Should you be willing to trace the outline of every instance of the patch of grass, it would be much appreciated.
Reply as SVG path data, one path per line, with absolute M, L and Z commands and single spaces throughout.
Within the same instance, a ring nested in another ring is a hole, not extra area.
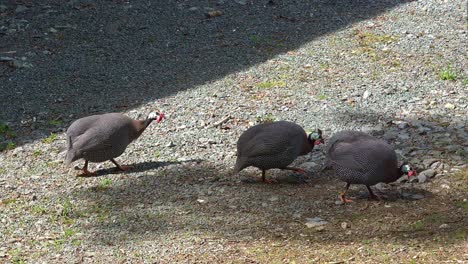
M 413 230 L 423 230 L 425 226 L 424 222 L 421 220 L 419 220 L 415 222 L 410 225 Z
M 35 205 L 31 208 L 31 212 L 36 213 L 34 214 L 39 214 L 41 215 L 46 213 L 47 212 L 47 208 L 43 206 L 39 205 Z
M 263 115 L 258 115 L 256 118 L 257 123 L 261 124 L 266 123 L 270 123 L 275 121 L 277 119 L 271 114 L 267 114 Z
M 320 95 L 317 95 L 317 99 L 321 100 L 325 100 L 326 99 L 326 95 L 322 94 L 318 94 Z
M 49 125 L 58 126 L 62 124 L 62 121 L 58 120 L 49 120 L 48 123 Z
M 24 259 L 21 256 L 21 251 L 18 249 L 13 249 L 15 250 L 11 250 L 7 253 L 11 256 L 11 263 L 16 264 L 22 264 L 26 263 Z
M 0 123 L 0 134 L 6 134 L 9 130 L 10 132 L 10 129 L 8 125 L 3 123 Z
M 47 163 L 46 161 L 46 166 L 49 168 L 54 168 L 58 166 L 59 164 L 59 162 L 53 161 L 48 161 Z
M 155 150 L 154 152 L 154 156 L 157 160 L 160 156 L 160 152 L 157 150 Z
M 453 81 L 457 79 L 457 75 L 455 71 L 451 69 L 451 67 L 450 65 L 443 69 L 441 70 L 439 76 L 440 79 L 442 80 L 446 80 Z
M 59 215 L 63 217 L 70 217 L 72 213 L 73 209 L 73 206 L 69 199 L 67 199 L 63 202 L 62 207 L 62 209 Z
M 398 40 L 398 37 L 393 35 L 383 34 L 377 34 L 370 32 L 366 32 L 358 29 L 358 30 L 353 31 L 358 40 L 360 46 L 363 47 L 374 47 L 379 44 L 389 44 Z
M 40 156 L 42 154 L 42 150 L 36 149 L 38 150 L 34 150 L 33 152 L 33 156 L 36 157 Z
M 466 211 L 468 211 L 468 201 L 457 201 L 455 204 L 456 206 L 465 210 Z
M 261 88 L 265 89 L 270 88 L 277 87 L 281 88 L 286 86 L 286 82 L 282 80 L 277 80 L 279 81 L 269 81 L 258 83 L 256 86 L 257 88 Z
M 67 239 L 71 237 L 76 234 L 76 231 L 72 229 L 64 229 L 63 236 L 64 239 Z
M 42 140 L 43 143 L 45 143 L 49 144 L 53 142 L 57 139 L 57 135 L 55 133 L 51 133 L 50 135 Z
M 96 188 L 97 190 L 101 191 L 107 189 L 112 182 L 112 180 L 107 178 L 103 178 L 100 182 Z
M 8 198 L 3 200 L 2 200 L 0 204 L 8 205 L 9 204 L 16 203 L 17 201 L 17 199 L 15 198 Z
M 461 229 L 457 230 L 453 231 L 455 232 L 451 232 L 450 238 L 451 237 L 456 240 L 465 240 L 467 237 L 467 231 L 464 229 L 459 230 Z
M 6 146 L 6 149 L 9 150 L 14 149 L 16 146 L 17 145 L 13 142 L 8 142 Z
M 157 40 L 155 36 L 151 36 L 148 38 L 148 42 L 151 44 L 157 43 L 156 42 Z
M 462 81 L 465 86 L 468 86 L 468 78 L 466 78 Z

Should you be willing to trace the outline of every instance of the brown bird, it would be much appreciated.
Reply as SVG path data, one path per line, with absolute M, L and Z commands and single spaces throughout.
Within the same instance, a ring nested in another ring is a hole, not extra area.
M 95 175 L 95 173 L 88 171 L 88 162 L 102 162 L 109 160 L 113 162 L 119 170 L 125 171 L 131 167 L 127 166 L 122 166 L 117 163 L 114 158 L 120 156 L 131 142 L 139 137 L 143 132 L 155 119 L 158 124 L 164 117 L 164 113 L 159 113 L 151 112 L 145 120 L 135 120 L 119 113 L 108 113 L 100 115 L 94 115 L 81 118 L 73 122 L 67 130 L 67 141 L 68 147 L 65 159 L 67 165 L 79 159 L 83 158 L 85 163 L 82 169 L 83 173 L 77 176 L 86 176 Z
M 294 123 L 286 121 L 278 121 L 276 122 L 261 124 L 254 126 L 245 131 L 240 137 L 237 143 L 237 158 L 234 170 L 234 173 L 238 173 L 243 169 L 250 166 L 256 167 L 262 170 L 262 182 L 268 182 L 265 177 L 266 170 L 276 168 L 290 170 L 303 173 L 305 172 L 302 168 L 288 167 L 298 156 L 307 154 L 317 145 L 323 142 L 322 136 L 322 132 L 319 128 L 308 136 L 302 127 Z
M 387 183 L 394 182 L 404 174 L 410 177 L 417 174 L 408 163 L 398 167 L 398 163 L 397 156 L 394 149 L 386 142 L 363 132 L 346 130 L 339 132 L 334 135 L 330 139 L 326 149 L 327 155 L 326 164 L 334 169 L 337 177 L 341 180 L 347 183 L 345 191 L 339 194 L 340 201 L 347 203 L 353 201 L 345 198 L 346 192 L 351 184 L 365 184 L 372 199 L 379 199 L 372 191 L 370 187 L 371 186 L 381 182 Z

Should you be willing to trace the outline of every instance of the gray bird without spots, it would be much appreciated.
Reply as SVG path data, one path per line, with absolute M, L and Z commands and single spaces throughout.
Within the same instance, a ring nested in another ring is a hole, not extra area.
M 65 159 L 66 164 L 69 165 L 73 162 L 79 159 L 84 159 L 83 175 L 93 175 L 94 173 L 88 171 L 87 167 L 89 161 L 94 162 L 103 162 L 107 160 L 111 161 L 121 170 L 125 170 L 130 167 L 119 165 L 114 159 L 122 154 L 130 143 L 139 137 L 152 121 L 156 120 L 159 123 L 164 117 L 164 113 L 153 113 L 148 114 L 147 120 L 135 120 L 119 113 L 109 113 L 81 118 L 73 122 L 67 130 L 67 141 L 68 147 Z

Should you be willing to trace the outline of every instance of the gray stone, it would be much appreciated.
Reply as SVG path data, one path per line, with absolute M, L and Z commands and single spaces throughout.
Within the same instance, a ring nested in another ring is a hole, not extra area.
M 242 5 L 246 5 L 246 0 L 234 0 L 235 2 Z
M 450 228 L 448 224 L 443 224 L 438 227 L 441 229 L 446 229 Z
M 363 94 L 362 98 L 365 100 L 368 98 L 369 98 L 369 97 L 371 94 L 367 89 Z
M 18 5 L 15 10 L 16 13 L 21 13 L 26 11 L 27 10 L 29 9 L 25 6 L 23 5 Z
M 328 222 L 318 217 L 313 217 L 315 218 L 306 218 L 306 222 L 305 225 L 309 228 L 317 227 L 328 224 Z
M 346 229 L 350 227 L 349 223 L 345 222 L 342 222 L 341 224 L 341 228 L 344 229 Z
M 426 196 L 419 194 L 415 194 L 402 192 L 404 193 L 401 194 L 403 198 L 411 200 L 419 200 L 424 198 Z
M 408 181 L 408 177 L 405 175 L 402 176 L 395 182 L 399 183 L 403 183 Z
M 419 174 L 417 177 L 419 183 L 423 183 L 426 182 L 428 177 L 424 174 Z
M 398 134 L 398 138 L 402 140 L 406 140 L 410 138 L 410 135 L 406 133 L 400 133 L 402 134 Z
M 435 176 L 436 175 L 436 171 L 433 169 L 429 169 L 425 170 L 419 173 L 418 177 L 422 175 L 427 176 L 425 177 L 431 178 Z
M 430 158 L 428 159 L 423 160 L 423 162 L 424 168 L 428 168 L 434 163 L 438 161 L 437 159 Z

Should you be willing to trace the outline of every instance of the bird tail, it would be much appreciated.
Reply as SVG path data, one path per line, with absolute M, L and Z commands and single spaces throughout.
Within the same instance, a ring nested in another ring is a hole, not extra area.
M 73 150 L 73 145 L 71 136 L 68 136 L 67 139 L 67 152 L 65 158 L 65 163 L 68 167 L 75 159 L 76 153 L 74 149 Z

